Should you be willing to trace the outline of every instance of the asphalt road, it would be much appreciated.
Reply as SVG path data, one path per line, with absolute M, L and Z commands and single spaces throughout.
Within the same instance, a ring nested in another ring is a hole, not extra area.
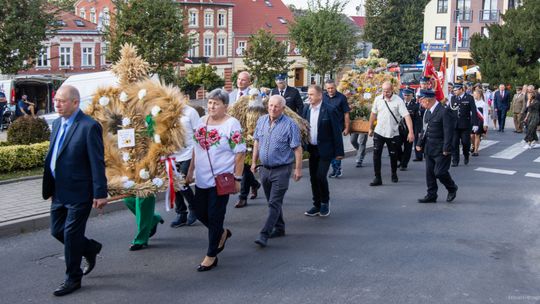
M 522 138 L 511 133 L 489 135 L 494 144 L 481 151 L 481 156 L 473 159 L 469 165 L 452 168 L 451 172 L 460 188 L 455 203 L 445 203 L 446 191 L 440 188 L 438 204 L 418 204 L 415 200 L 425 194 L 424 163 L 411 163 L 409 171 L 399 173 L 400 183 L 390 183 L 388 159 L 383 159 L 384 186 L 373 188 L 367 186 L 372 179 L 371 154 L 366 155 L 367 167 L 355 168 L 352 158 L 344 160 L 344 177 L 331 180 L 331 215 L 327 218 L 308 218 L 302 214 L 310 205 L 310 190 L 307 169 L 301 182 L 292 183 L 285 202 L 286 237 L 270 240 L 268 248 L 260 249 L 253 243 L 268 211 L 262 198 L 251 201 L 246 209 L 233 209 L 236 198 L 231 198 L 225 224 L 234 232 L 219 260 L 219 266 L 210 272 L 198 273 L 195 268 L 205 254 L 206 232 L 201 225 L 173 229 L 168 226 L 175 214 L 163 212 L 162 202 L 158 208 L 168 222 L 159 228 L 148 249 L 129 253 L 128 247 L 135 228 L 133 216 L 125 210 L 90 219 L 86 235 L 102 242 L 104 246 L 95 270 L 83 280 L 83 288 L 72 295 L 61 298 L 52 297 L 52 292 L 63 279 L 63 247 L 44 230 L 0 240 L 0 303 L 269 303 L 412 303 L 540 303 L 540 198 L 537 178 L 525 176 L 526 172 L 540 174 L 540 149 L 526 150 L 510 160 L 490 157 L 518 142 Z M 481 171 L 477 168 L 488 168 L 516 172 L 503 174 Z

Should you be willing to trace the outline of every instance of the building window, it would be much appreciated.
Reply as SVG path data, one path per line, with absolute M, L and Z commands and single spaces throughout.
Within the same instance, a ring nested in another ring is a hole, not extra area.
M 91 8 L 90 15 L 90 22 L 95 23 L 97 23 L 96 14 L 96 12 L 95 8 Z
M 43 47 L 40 51 L 36 59 L 36 67 L 48 67 L 50 66 L 49 61 L 49 47 Z
M 190 38 L 191 47 L 188 52 L 188 57 L 199 57 L 199 40 L 198 36 L 192 35 Z
M 438 40 L 446 40 L 446 27 L 437 26 L 436 28 L 435 26 L 435 39 Z
M 101 52 L 100 57 L 101 65 L 104 66 L 107 64 L 107 55 L 109 47 L 107 42 L 103 43 L 102 42 L 101 48 Z
M 512 9 L 517 8 L 521 6 L 523 1 L 521 0 L 509 0 L 508 5 L 508 9 Z
M 196 10 L 190 10 L 189 13 L 189 27 L 198 27 L 198 11 Z
M 213 55 L 213 51 L 212 53 L 213 47 L 213 37 L 205 37 L 204 40 L 204 57 L 212 57 Z
M 86 12 L 84 8 L 82 8 L 79 13 L 79 15 L 82 19 L 86 19 Z
M 290 52 L 290 48 L 291 46 L 290 41 L 283 41 L 283 42 L 286 47 L 285 51 L 285 55 L 288 55 Z
M 473 12 L 471 9 L 471 0 L 457 0 L 456 7 L 457 7 L 455 19 L 456 21 L 458 20 L 464 22 L 471 22 L 473 17 Z
M 213 27 L 214 23 L 214 13 L 211 11 L 206 11 L 204 15 L 204 26 L 207 27 Z
M 244 55 L 246 48 L 246 46 L 247 42 L 245 41 L 239 41 L 238 44 L 237 55 L 241 56 Z
M 447 13 L 448 11 L 448 0 L 438 0 L 437 3 L 437 13 Z
M 488 38 L 489 36 L 489 31 L 487 27 L 482 27 L 481 30 L 481 35 L 484 37 Z
M 72 48 L 70 47 L 60 47 L 59 55 L 60 63 L 60 67 L 71 67 L 72 63 Z
M 227 22 L 226 21 L 226 13 L 224 12 L 218 12 L 218 16 L 217 14 L 218 20 L 218 27 L 226 27 Z
M 110 13 L 109 8 L 105 7 L 103 10 L 103 24 L 107 26 L 111 25 L 110 24 Z
M 460 48 L 468 48 L 469 46 L 470 41 L 469 36 L 469 27 L 462 27 L 462 40 L 461 45 L 458 41 L 458 35 L 457 26 L 455 30 L 456 36 L 455 38 L 454 36 L 454 46 Z
M 217 57 L 225 57 L 226 53 L 226 37 L 218 37 L 217 40 Z
M 81 64 L 83 67 L 94 66 L 94 48 L 92 47 L 82 47 L 82 57 Z

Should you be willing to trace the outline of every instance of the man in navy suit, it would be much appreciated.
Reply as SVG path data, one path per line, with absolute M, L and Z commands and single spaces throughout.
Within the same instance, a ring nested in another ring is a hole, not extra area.
M 504 132 L 506 116 L 508 110 L 510 105 L 510 95 L 509 91 L 505 89 L 505 84 L 499 84 L 499 90 L 494 93 L 494 109 L 495 109 L 499 125 L 499 129 L 498 132 Z
M 296 88 L 287 86 L 287 74 L 280 74 L 275 77 L 276 88 L 272 89 L 271 95 L 280 95 L 284 97 L 286 101 L 286 105 L 292 110 L 301 116 L 304 105 L 301 97 L 299 92 Z
M 341 160 L 344 155 L 344 151 L 342 135 L 342 126 L 336 108 L 323 101 L 323 92 L 321 87 L 317 85 L 311 85 L 308 90 L 309 105 L 305 105 L 302 117 L 308 121 L 310 125 L 309 143 L 306 148 L 309 153 L 309 167 L 310 179 L 313 197 L 313 207 L 304 214 L 308 216 L 327 216 L 330 214 L 329 203 L 329 190 L 327 176 L 331 161 L 335 159 Z
M 78 90 L 71 86 L 62 86 L 55 95 L 55 106 L 60 117 L 54 121 L 49 150 L 45 161 L 43 181 L 43 199 L 52 198 L 51 209 L 51 234 L 58 240 L 64 244 L 64 251 L 66 267 L 66 279 L 54 292 L 54 296 L 62 296 L 73 292 L 81 287 L 82 276 L 87 274 L 95 267 L 96 257 L 103 246 L 96 241 L 85 238 L 86 223 L 92 208 L 102 208 L 107 202 L 107 182 L 105 173 L 104 150 L 101 125 L 85 114 L 79 108 L 80 98 Z M 84 256 L 86 263 L 85 269 L 81 270 L 81 261 Z

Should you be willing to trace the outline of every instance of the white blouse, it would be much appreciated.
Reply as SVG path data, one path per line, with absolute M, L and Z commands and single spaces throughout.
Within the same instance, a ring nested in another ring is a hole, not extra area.
M 206 125 L 207 116 L 203 116 L 199 121 L 194 135 L 195 147 L 194 145 L 195 157 L 195 182 L 197 187 L 205 189 L 215 187 L 215 180 L 210 166 L 209 159 L 210 157 L 215 176 L 224 173 L 234 173 L 235 159 L 235 154 L 246 152 L 246 146 L 244 138 L 242 136 L 242 130 L 239 121 L 233 117 L 229 117 L 226 121 L 219 125 L 208 124 L 208 131 Z

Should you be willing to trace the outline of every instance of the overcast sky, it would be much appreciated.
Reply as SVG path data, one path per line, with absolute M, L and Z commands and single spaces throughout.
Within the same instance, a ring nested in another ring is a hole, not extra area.
M 352 16 L 356 15 L 356 11 L 355 7 L 361 2 L 357 0 L 350 0 L 345 9 L 344 13 L 347 15 Z M 307 4 L 308 0 L 282 0 L 286 5 L 293 4 L 297 7 L 303 8 L 307 8 L 308 6 Z

